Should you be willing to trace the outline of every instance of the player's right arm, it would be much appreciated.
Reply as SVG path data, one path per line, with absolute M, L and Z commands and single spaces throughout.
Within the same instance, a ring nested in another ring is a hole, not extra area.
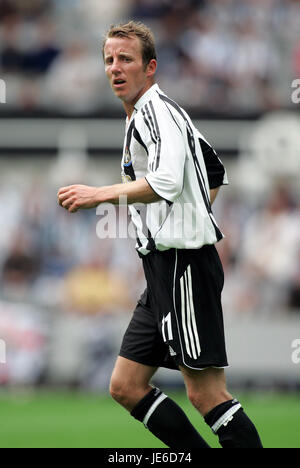
M 119 204 L 125 197 L 127 204 L 138 203 L 152 203 L 160 200 L 161 198 L 151 187 L 144 177 L 143 178 L 126 184 L 115 184 L 110 186 L 94 187 L 83 185 L 74 185 L 63 187 L 59 190 L 57 195 L 59 204 L 71 213 L 75 213 L 80 209 L 90 209 L 95 207 L 102 203 L 106 203 Z

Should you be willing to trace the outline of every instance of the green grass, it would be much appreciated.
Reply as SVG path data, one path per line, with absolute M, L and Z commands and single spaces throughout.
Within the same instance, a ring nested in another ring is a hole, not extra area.
M 98 396 L 94 394 L 70 392 L 35 392 L 31 393 L 0 393 L 0 448 L 144 448 L 161 448 L 165 446 L 153 436 L 138 422 L 131 417 L 126 412 L 107 396 Z M 235 397 L 239 398 L 248 414 L 256 425 L 266 448 L 300 448 L 299 428 L 300 424 L 300 395 L 270 394 L 240 394 L 235 393 Z M 203 421 L 187 400 L 184 393 L 179 392 L 170 394 L 183 408 L 199 431 L 212 447 L 219 447 L 217 439 Z

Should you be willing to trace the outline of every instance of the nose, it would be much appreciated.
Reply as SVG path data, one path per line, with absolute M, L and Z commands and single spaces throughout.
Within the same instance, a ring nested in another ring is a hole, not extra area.
M 111 65 L 111 73 L 113 74 L 117 74 L 121 72 L 120 67 L 120 62 L 116 60 L 115 59 Z

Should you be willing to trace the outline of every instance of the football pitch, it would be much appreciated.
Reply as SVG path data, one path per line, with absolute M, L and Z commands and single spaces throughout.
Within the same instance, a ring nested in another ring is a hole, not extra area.
M 107 395 L 96 395 L 92 393 L 58 391 L 54 392 L 44 391 L 32 392 L 0 392 L 0 413 L 1 417 L 0 432 L 0 448 L 162 448 L 166 447 L 159 441 L 137 421 L 132 418 Z M 300 394 L 256 393 L 244 393 L 234 392 L 235 397 L 239 398 L 248 414 L 256 425 L 262 439 L 265 448 L 300 448 Z M 167 392 L 185 411 L 194 425 L 213 448 L 220 448 L 217 439 L 203 421 L 187 400 L 184 392 Z

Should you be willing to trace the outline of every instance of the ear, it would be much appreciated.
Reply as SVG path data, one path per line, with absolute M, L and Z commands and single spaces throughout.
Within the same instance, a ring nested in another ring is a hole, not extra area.
M 156 72 L 157 66 L 157 61 L 155 59 L 151 59 L 147 66 L 147 77 L 153 77 Z

